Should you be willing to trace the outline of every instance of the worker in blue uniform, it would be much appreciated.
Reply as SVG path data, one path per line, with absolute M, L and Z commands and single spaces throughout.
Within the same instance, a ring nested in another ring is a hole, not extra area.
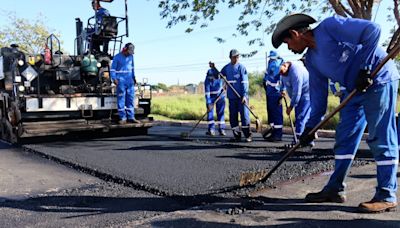
M 95 51 L 100 52 L 100 45 L 103 45 L 103 52 L 107 54 L 108 48 L 108 40 L 100 40 L 99 37 L 101 26 L 103 21 L 103 17 L 107 16 L 111 16 L 110 15 L 109 11 L 101 6 L 99 0 L 92 0 L 92 7 L 95 12 L 95 22 L 92 28 L 88 28 L 87 31 L 87 39 L 91 44 L 89 48 Z
M 239 53 L 236 49 L 232 49 L 229 54 L 230 63 L 224 66 L 221 72 L 226 78 L 228 83 L 237 91 L 240 97 L 238 97 L 232 89 L 227 85 L 227 96 L 229 100 L 230 124 L 233 131 L 234 138 L 231 140 L 237 142 L 241 141 L 241 133 L 238 121 L 238 113 L 240 113 L 241 123 L 241 128 L 243 132 L 246 142 L 251 142 L 252 140 L 250 129 L 250 119 L 249 110 L 245 107 L 244 103 L 249 104 L 249 99 L 248 95 L 249 87 L 248 76 L 246 68 L 241 64 L 239 62 Z
M 269 52 L 268 59 L 269 57 L 268 64 L 263 81 L 263 85 L 266 92 L 267 110 L 268 123 L 271 128 L 271 133 L 268 137 L 263 136 L 266 141 L 273 142 L 282 140 L 283 116 L 281 97 L 281 87 L 279 69 L 284 60 L 273 50 Z
M 225 120 L 224 116 L 225 106 L 225 94 L 223 86 L 224 86 L 223 80 L 219 76 L 219 72 L 215 68 L 215 63 L 209 62 L 210 69 L 208 71 L 204 83 L 205 95 L 206 105 L 208 113 L 207 117 L 208 125 L 208 130 L 206 133 L 207 135 L 214 136 L 215 134 L 214 107 L 214 103 L 215 104 L 217 116 L 218 129 L 221 136 L 226 136 L 225 129 Z
M 289 105 L 286 110 L 286 114 L 289 115 L 294 108 L 295 110 L 295 133 L 298 139 L 304 131 L 305 125 L 309 118 L 311 110 L 310 98 L 309 83 L 309 74 L 303 63 L 299 61 L 292 61 L 290 62 L 286 62 L 281 65 L 279 73 L 280 73 L 282 82 L 283 90 L 283 96 L 287 95 L 286 94 L 286 90 L 289 96 L 291 101 Z M 310 146 L 315 145 L 311 141 Z M 298 142 L 293 142 L 294 144 Z
M 135 123 L 141 123 L 135 119 L 134 106 L 134 99 L 135 93 L 134 86 L 136 83 L 134 68 L 134 45 L 131 43 L 127 43 L 124 47 L 121 52 L 114 56 L 112 63 L 110 71 L 111 77 L 112 82 L 117 86 L 117 105 L 119 117 L 120 118 L 119 123 L 124 125 L 126 122 Z
M 336 129 L 336 142 L 334 147 L 335 159 L 335 169 L 329 181 L 322 191 L 315 193 L 309 193 L 306 197 L 307 202 L 337 202 L 341 203 L 346 201 L 344 180 L 353 161 L 364 131 L 368 123 L 368 137 L 367 141 L 377 165 L 377 182 L 376 193 L 371 200 L 360 204 L 358 208 L 363 212 L 374 213 L 388 211 L 395 209 L 397 205 L 396 193 L 397 189 L 397 172 L 399 156 L 395 112 L 399 79 L 399 74 L 393 61 L 388 61 L 373 79 L 371 73 L 387 54 L 378 44 L 380 33 L 380 28 L 377 24 L 363 19 L 345 18 L 337 15 L 324 19 L 316 28 L 312 29 L 308 26 L 316 21 L 306 14 L 295 14 L 284 17 L 277 25 L 272 37 L 273 46 L 277 48 L 284 41 L 294 53 L 302 53 L 307 47 L 306 60 L 306 66 L 309 72 L 310 78 L 311 113 L 304 132 L 300 138 L 300 143 L 304 144 L 313 140 L 315 136 L 307 134 L 323 117 L 326 112 L 328 91 L 328 79 L 337 82 L 349 91 L 356 89 L 357 93 L 341 111 L 340 116 L 340 121 Z

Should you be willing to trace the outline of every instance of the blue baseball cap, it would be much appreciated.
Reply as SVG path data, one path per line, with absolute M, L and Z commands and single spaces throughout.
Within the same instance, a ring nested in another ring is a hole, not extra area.
M 275 59 L 279 57 L 279 56 L 277 52 L 278 51 L 271 50 L 269 53 L 268 57 L 272 59 Z

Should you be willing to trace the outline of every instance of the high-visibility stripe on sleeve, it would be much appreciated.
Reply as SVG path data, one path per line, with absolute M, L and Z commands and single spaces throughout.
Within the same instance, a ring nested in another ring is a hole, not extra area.
M 275 83 L 269 82 L 271 81 L 266 81 L 266 85 L 269 85 L 275 87 L 280 85 L 280 83 L 279 82 Z

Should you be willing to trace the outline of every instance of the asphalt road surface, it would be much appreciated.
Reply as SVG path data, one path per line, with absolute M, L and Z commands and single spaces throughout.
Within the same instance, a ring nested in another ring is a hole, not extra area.
M 108 138 L 99 138 L 76 140 L 67 140 L 24 145 L 24 149 L 45 155 L 64 163 L 70 164 L 79 169 L 83 169 L 107 180 L 114 180 L 126 183 L 134 187 L 162 195 L 173 196 L 189 196 L 208 195 L 228 191 L 238 186 L 241 173 L 272 168 L 284 153 L 283 144 L 291 142 L 292 138 L 286 135 L 283 143 L 269 143 L 262 140 L 261 135 L 254 132 L 254 141 L 250 143 L 229 143 L 230 136 L 220 137 L 210 137 L 205 135 L 205 129 L 197 129 L 190 139 L 181 138 L 181 133 L 189 131 L 191 127 L 175 126 L 157 126 L 150 129 L 147 136 L 132 136 Z M 264 185 L 269 186 L 285 181 L 330 170 L 333 168 L 332 153 L 333 139 L 320 139 L 317 147 L 312 154 L 306 149 L 293 155 Z M 372 161 L 369 152 L 361 151 L 354 165 L 359 165 Z
M 291 136 L 285 135 L 283 143 L 269 143 L 262 140 L 261 136 L 254 133 L 254 143 L 230 143 L 228 137 L 210 137 L 205 135 L 205 129 L 197 129 L 190 139 L 182 138 L 180 133 L 189 131 L 191 127 L 177 126 L 157 126 L 151 128 L 148 136 L 90 137 L 47 138 L 45 141 L 27 144 L 20 147 L 12 147 L 1 144 L 0 153 L 1 180 L 0 187 L 0 227 L 151 227 L 264 227 L 268 225 L 278 225 L 278 227 L 335 227 L 339 224 L 343 227 L 364 227 L 368 225 L 380 227 L 399 227 L 400 216 L 397 212 L 378 215 L 362 215 L 355 213 L 355 208 L 359 202 L 368 198 L 371 194 L 363 194 L 366 188 L 372 190 L 375 182 L 372 157 L 363 143 L 355 162 L 355 172 L 350 175 L 349 179 L 354 182 L 349 188 L 350 201 L 346 205 L 320 204 L 306 204 L 302 199 L 307 192 L 321 189 L 328 176 L 326 172 L 333 168 L 333 157 L 332 153 L 333 139 L 321 138 L 312 153 L 307 149 L 297 152 L 266 182 L 250 188 L 237 189 L 240 173 L 271 168 L 283 154 L 283 144 L 292 142 Z

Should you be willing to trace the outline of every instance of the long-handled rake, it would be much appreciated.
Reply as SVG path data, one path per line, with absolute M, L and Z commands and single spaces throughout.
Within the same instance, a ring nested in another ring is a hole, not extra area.
M 199 124 L 205 117 L 208 113 L 209 111 L 207 110 L 197 122 L 191 129 L 189 132 L 182 132 L 181 135 L 182 138 L 189 138 L 190 136 L 197 127 Z M 224 89 L 218 96 L 212 104 L 213 106 L 214 108 L 214 106 L 220 99 L 225 92 Z
M 300 147 L 300 142 L 298 142 L 290 149 L 289 149 L 287 153 L 283 155 L 283 156 L 271 170 L 267 174 L 266 170 L 256 171 L 258 172 L 241 173 L 239 185 L 244 186 L 254 185 L 259 182 L 263 182 L 269 178 L 289 157 L 291 155 Z M 338 106 L 312 129 L 308 134 L 308 136 L 314 135 L 317 131 L 319 129 L 324 125 L 338 112 L 357 94 L 357 90 L 355 88 Z M 382 61 L 371 74 L 372 78 L 376 76 L 380 69 L 391 59 L 397 56 L 400 50 L 400 45 L 396 45 L 390 52 Z

